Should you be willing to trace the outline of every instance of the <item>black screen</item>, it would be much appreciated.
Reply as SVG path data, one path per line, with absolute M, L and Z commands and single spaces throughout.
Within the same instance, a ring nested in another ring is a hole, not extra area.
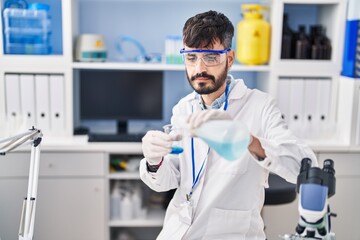
M 80 118 L 83 120 L 103 119 L 104 120 L 131 120 L 162 119 L 163 106 L 162 102 L 163 94 L 163 73 L 160 71 L 126 71 L 104 70 L 80 70 Z

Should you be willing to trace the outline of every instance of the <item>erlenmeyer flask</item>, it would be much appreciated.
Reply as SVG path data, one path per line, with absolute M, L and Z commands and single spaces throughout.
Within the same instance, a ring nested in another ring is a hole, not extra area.
M 203 124 L 198 128 L 192 131 L 193 133 L 204 141 L 222 157 L 227 160 L 233 160 L 240 159 L 247 150 L 248 145 L 250 140 L 250 136 L 249 131 L 246 125 L 239 121 L 227 120 L 212 120 Z

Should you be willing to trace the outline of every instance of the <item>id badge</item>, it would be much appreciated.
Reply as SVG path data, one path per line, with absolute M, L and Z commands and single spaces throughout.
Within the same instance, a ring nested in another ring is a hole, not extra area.
M 180 215 L 179 217 L 181 222 L 186 223 L 184 224 L 190 225 L 192 221 L 192 218 L 193 208 L 191 200 L 187 200 L 180 204 Z

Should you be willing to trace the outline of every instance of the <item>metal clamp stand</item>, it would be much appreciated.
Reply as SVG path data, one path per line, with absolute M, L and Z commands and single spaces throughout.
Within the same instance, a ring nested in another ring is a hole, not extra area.
M 22 211 L 20 222 L 19 233 L 19 240 L 32 240 L 34 232 L 34 227 L 36 206 L 36 202 L 38 182 L 39 171 L 40 151 L 40 144 L 42 139 L 42 135 L 41 131 L 33 127 L 26 132 L 18 134 L 14 136 L 4 139 L 0 139 L 0 144 L 5 142 L 5 145 L 0 147 L 0 155 L 4 155 L 14 149 L 22 145 L 30 142 L 31 146 L 31 154 L 29 174 L 28 188 L 27 195 L 23 202 Z

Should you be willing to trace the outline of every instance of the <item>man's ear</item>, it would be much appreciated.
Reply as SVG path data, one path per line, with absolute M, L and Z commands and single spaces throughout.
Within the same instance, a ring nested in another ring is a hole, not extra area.
M 230 50 L 227 54 L 227 57 L 229 69 L 234 63 L 235 58 L 235 54 L 234 50 Z

